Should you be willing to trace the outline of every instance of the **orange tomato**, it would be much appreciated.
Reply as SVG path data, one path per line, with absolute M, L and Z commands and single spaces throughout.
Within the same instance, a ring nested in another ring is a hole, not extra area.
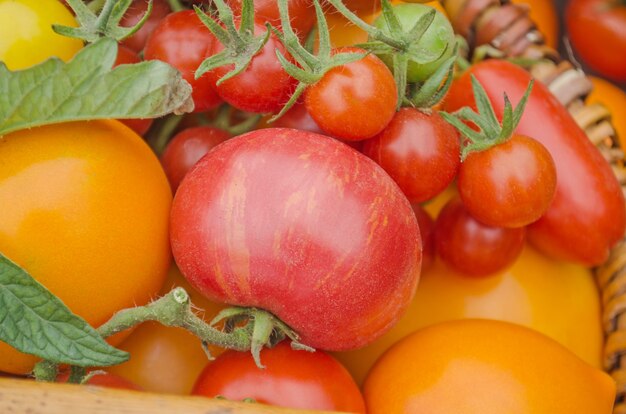
M 585 363 L 559 344 L 536 331 L 513 324 L 486 320 L 464 320 L 439 324 L 420 330 L 396 344 L 376 363 L 363 386 L 368 414 L 424 413 L 433 414 L 453 413 L 476 414 L 528 413 L 539 414 L 577 413 L 594 414 L 610 414 L 612 410 L 616 389 L 614 381 L 605 373 Z
M 196 336 L 181 328 L 166 327 L 156 322 L 148 322 L 141 325 L 118 347 L 130 353 L 130 360 L 122 364 L 108 368 L 107 371 L 129 379 L 147 391 L 186 395 L 190 393 L 194 383 L 208 361 L 207 355 L 202 348 L 200 340 Z M 162 292 L 162 295 L 177 286 L 183 287 L 190 295 L 191 301 L 201 316 L 205 316 L 209 321 L 225 306 L 207 300 L 188 284 L 176 267 L 172 266 Z M 217 356 L 224 351 L 220 348 L 210 346 L 211 355 Z
M 512 0 L 513 3 L 527 5 L 530 9 L 530 17 L 536 25 L 538 30 L 543 34 L 547 45 L 554 49 L 558 49 L 560 30 L 558 16 L 555 4 L 555 2 L 551 0 Z
M 490 278 L 480 279 L 468 278 L 449 269 L 438 259 L 428 271 L 423 272 L 414 300 L 405 314 L 393 328 L 375 342 L 359 350 L 336 354 L 337 358 L 349 369 L 358 382 L 362 382 L 369 369 L 380 356 L 397 341 L 421 328 L 445 321 L 472 318 L 482 318 L 506 321 L 526 326 L 539 331 L 564 345 L 588 363 L 600 368 L 603 339 L 600 315 L 600 300 L 591 272 L 581 266 L 549 259 L 530 247 L 526 247 L 511 268 Z
M 601 103 L 607 107 L 611 113 L 611 119 L 618 136 L 623 144 L 626 139 L 626 93 L 621 89 L 608 81 L 598 77 L 590 76 L 593 86 L 593 90 L 587 99 L 587 103 Z
M 117 121 L 94 121 L 58 124 L 6 134 L 0 141 L 0 201 L 0 251 L 22 267 L 60 299 L 74 312 L 95 327 L 103 323 L 117 310 L 147 303 L 158 293 L 166 276 L 170 261 L 168 226 L 171 195 L 168 182 L 156 156 L 139 136 Z M 37 358 L 18 352 L 5 343 L 0 343 L 0 371 L 21 374 L 29 373 Z

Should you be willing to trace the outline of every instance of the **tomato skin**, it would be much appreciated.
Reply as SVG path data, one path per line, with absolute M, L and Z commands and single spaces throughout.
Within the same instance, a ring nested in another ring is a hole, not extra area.
M 381 60 L 373 55 L 369 54 L 361 60 L 337 67 L 330 70 L 316 83 L 308 87 L 305 93 L 305 104 L 308 112 L 319 126 L 329 135 L 348 141 L 356 141 L 370 138 L 381 132 L 393 118 L 396 109 L 397 91 L 393 75 Z M 363 50 L 356 48 L 342 48 L 335 49 L 335 53 L 342 52 L 363 53 Z
M 413 203 L 412 207 L 417 219 L 420 230 L 420 234 L 422 241 L 423 248 L 422 253 L 422 272 L 431 267 L 435 259 L 436 251 L 435 253 L 434 234 L 433 236 L 434 228 L 434 221 L 430 214 L 426 211 L 417 203 Z
M 307 35 L 314 25 L 316 20 L 313 8 L 313 1 L 309 0 L 288 0 L 288 9 L 291 25 L 295 33 L 303 37 Z M 277 0 L 254 0 L 254 12 L 255 20 L 263 23 L 268 22 L 277 28 L 282 30 L 278 4 Z M 242 4 L 242 0 L 227 0 L 227 3 L 236 15 L 241 15 Z
M 168 239 L 168 222 L 171 200 L 171 191 L 157 158 L 144 141 L 132 131 L 117 121 L 90 121 L 58 124 L 15 132 L 4 136 L 0 145 L 0 200 L 11 200 L 0 208 L 0 251 L 22 267 L 60 299 L 75 313 L 96 327 L 108 320 L 114 312 L 126 308 L 145 304 L 156 296 L 165 278 L 170 261 L 170 251 Z M 31 371 L 36 358 L 19 353 L 4 343 L 0 343 L 0 371 L 22 374 Z
M 618 0 L 570 0 L 565 10 L 565 19 L 569 37 L 575 50 L 590 67 L 609 79 L 620 82 L 626 82 L 626 5 Z
M 605 261 L 612 246 L 623 237 L 626 224 L 626 210 L 622 191 L 609 165 L 569 114 L 543 84 L 535 83 L 516 133 L 532 137 L 544 145 L 550 153 L 555 163 L 557 178 L 556 192 L 552 203 L 543 217 L 528 227 L 528 235 L 531 242 L 543 252 L 553 257 L 577 262 L 588 265 L 598 265 Z M 464 106 L 475 106 L 471 85 L 470 75 L 474 74 L 484 87 L 498 116 L 502 116 L 504 103 L 502 97 L 503 92 L 507 93 L 513 103 L 518 102 L 524 94 L 530 80 L 530 75 L 522 69 L 508 62 L 496 60 L 489 60 L 475 65 L 466 73 L 453 83 L 444 103 L 446 111 L 454 111 Z
M 608 374 L 585 363 L 555 341 L 533 330 L 505 322 L 486 320 L 464 320 L 443 323 L 420 330 L 394 345 L 375 365 L 365 382 L 364 391 L 368 414 L 424 413 L 435 414 L 453 413 L 476 414 L 526 413 L 541 414 L 568 413 L 607 414 L 612 412 L 616 390 L 614 381 Z
M 525 237 L 525 228 L 513 228 L 509 229 L 484 225 L 471 216 L 459 198 L 448 201 L 437 218 L 434 231 L 435 249 L 444 262 L 460 272 L 469 276 L 486 276 L 502 270 L 511 265 L 515 260 L 523 248 Z
M 148 38 L 144 52 L 144 60 L 159 60 L 169 63 L 181 72 L 183 77 L 193 88 L 192 96 L 195 104 L 194 112 L 202 112 L 214 108 L 220 104 L 221 100 L 214 89 L 216 83 L 206 74 L 195 80 L 195 72 L 213 46 L 216 41 L 213 35 L 209 30 L 199 19 L 193 10 L 186 10 L 170 14 L 161 20 Z
M 229 133 L 218 128 L 206 126 L 200 126 L 186 129 L 176 134 L 168 144 L 165 150 L 161 156 L 161 162 L 165 171 L 173 191 L 175 192 L 188 171 L 210 150 L 230 137 Z
M 171 214 L 171 244 L 176 261 L 185 277 L 204 295 L 219 302 L 263 308 L 275 314 L 300 334 L 303 342 L 316 348 L 331 350 L 349 349 L 363 345 L 380 335 L 396 321 L 413 296 L 419 276 L 421 257 L 421 244 L 417 222 L 410 205 L 399 189 L 380 167 L 363 155 L 329 137 L 296 130 L 282 129 L 262 129 L 228 140 L 205 156 L 189 173 L 177 191 Z
M 413 108 L 402 108 L 382 132 L 373 138 L 364 142 L 363 153 L 381 165 L 400 187 L 409 200 L 413 203 L 426 201 L 434 197 L 446 188 L 456 176 L 460 163 L 460 148 L 458 132 L 436 112 L 428 114 Z
M 83 46 L 82 41 L 57 34 L 52 29 L 51 24 L 59 24 L 74 27 L 78 26 L 75 19 L 62 3 L 57 0 L 0 0 L 0 61 L 4 62 L 9 70 L 20 70 L 38 64 L 51 57 L 57 57 L 65 61 L 70 60 Z
M 143 391 L 141 387 L 125 378 L 108 372 L 104 372 L 93 376 L 85 383 L 88 385 L 97 386 L 109 388 L 130 390 L 137 391 Z M 62 373 L 57 377 L 57 382 L 64 383 L 68 382 L 70 375 L 69 371 Z
M 262 350 L 261 360 L 265 368 L 261 369 L 256 366 L 251 354 L 247 352 L 226 351 L 215 360 L 207 365 L 196 381 L 192 394 L 214 398 L 219 395 L 231 400 L 240 401 L 247 398 L 253 398 L 256 402 L 270 405 L 290 408 L 358 413 L 365 413 L 365 406 L 361 392 L 346 369 L 331 356 L 321 351 L 310 352 L 294 350 L 284 341 L 273 348 Z
M 265 45 L 252 59 L 248 67 L 242 72 L 216 86 L 217 92 L 222 99 L 240 110 L 256 113 L 269 113 L 278 112 L 287 102 L 296 88 L 297 81 L 288 74 L 282 67 L 276 55 L 277 49 L 289 60 L 289 55 L 280 41 L 272 34 Z M 213 84 L 233 69 L 234 65 L 225 65 L 206 73 Z M 207 56 L 220 53 L 225 47 L 217 40 L 214 46 Z M 267 28 L 255 21 L 255 36 L 266 32 Z M 240 22 L 236 22 L 237 27 Z
M 140 29 L 131 36 L 123 40 L 121 44 L 139 54 L 144 48 L 149 37 L 161 20 L 165 18 L 171 11 L 170 7 L 167 0 L 152 0 L 153 4 L 152 11 L 148 19 Z M 120 22 L 121 26 L 127 27 L 131 27 L 137 24 L 147 11 L 148 0 L 133 0 L 133 2 Z
M 545 212 L 553 199 L 556 186 L 556 171 L 553 159 L 545 147 L 535 140 L 526 136 L 514 135 L 505 142 L 483 151 L 471 152 L 460 166 L 457 185 L 463 203 L 470 214 L 478 220 L 490 226 L 503 227 L 522 227 L 538 220 Z

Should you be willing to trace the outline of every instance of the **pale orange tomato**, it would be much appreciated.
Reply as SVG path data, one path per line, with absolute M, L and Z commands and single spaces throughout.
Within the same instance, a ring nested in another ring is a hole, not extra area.
M 23 268 L 58 297 L 74 312 L 96 327 L 105 322 L 118 310 L 147 303 L 156 296 L 165 279 L 170 262 L 168 227 L 171 196 L 168 182 L 157 158 L 144 141 L 130 129 L 116 121 L 93 121 L 58 124 L 6 134 L 0 142 L 0 251 Z M 17 352 L 5 343 L 0 343 L 0 371 L 24 375 L 31 370 L 37 358 Z
M 615 383 L 609 375 L 585 363 L 558 343 L 535 331 L 515 324 L 488 320 L 464 320 L 438 324 L 418 331 L 393 346 L 374 366 L 363 387 L 368 414 L 450 414 L 454 413 L 473 414 L 498 414 L 509 413 L 558 414 L 563 413 L 608 414 L 612 412 L 616 389 Z

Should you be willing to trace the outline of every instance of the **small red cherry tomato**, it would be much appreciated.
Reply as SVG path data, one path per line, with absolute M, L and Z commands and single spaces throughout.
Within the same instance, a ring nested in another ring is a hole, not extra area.
M 127 47 L 137 53 L 141 52 L 144 48 L 148 38 L 162 19 L 166 17 L 171 11 L 169 4 L 167 0 L 153 0 L 153 4 L 151 13 L 144 25 L 135 33 L 131 36 L 123 40 L 121 44 Z M 133 0 L 133 2 L 126 12 L 121 21 L 121 26 L 128 27 L 135 26 L 146 13 L 148 5 L 148 0 Z
M 506 228 L 486 226 L 478 221 L 469 214 L 459 198 L 454 198 L 447 203 L 436 220 L 434 232 L 435 246 L 437 253 L 446 264 L 468 276 L 486 276 L 504 269 L 513 263 L 523 248 L 525 237 L 525 228 L 506 229 Z

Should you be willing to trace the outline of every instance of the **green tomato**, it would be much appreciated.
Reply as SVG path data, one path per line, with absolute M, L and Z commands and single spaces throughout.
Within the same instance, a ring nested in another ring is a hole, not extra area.
M 435 72 L 443 62 L 452 56 L 454 50 L 455 38 L 454 31 L 451 25 L 444 15 L 437 11 L 436 15 L 432 23 L 421 38 L 417 43 L 418 48 L 422 48 L 436 56 L 442 54 L 437 60 L 425 64 L 421 64 L 413 60 L 409 61 L 407 73 L 407 79 L 409 83 L 423 82 Z M 413 27 L 420 17 L 427 13 L 433 7 L 417 3 L 408 3 L 392 6 L 404 31 L 407 32 Z M 380 29 L 386 34 L 391 34 L 387 22 L 383 13 L 374 22 L 375 26 Z M 390 55 L 380 55 L 379 57 L 390 67 L 392 66 L 392 59 Z

